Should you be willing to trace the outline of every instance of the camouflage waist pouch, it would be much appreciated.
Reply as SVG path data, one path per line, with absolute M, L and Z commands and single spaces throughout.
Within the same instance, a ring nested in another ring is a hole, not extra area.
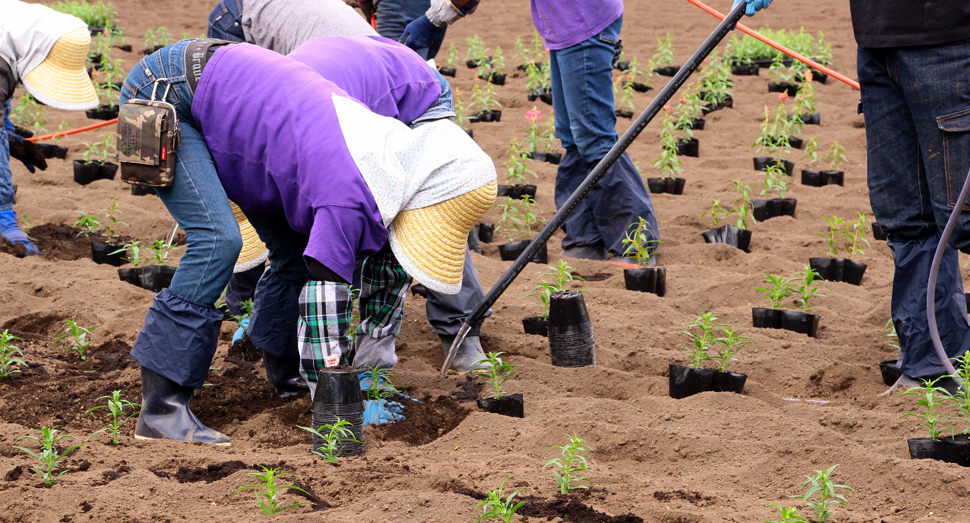
M 175 171 L 176 149 L 180 140 L 176 110 L 173 105 L 164 101 L 131 99 L 120 107 L 118 120 L 117 141 L 117 149 L 122 181 L 130 184 L 157 187 L 168 187 L 172 185 Z

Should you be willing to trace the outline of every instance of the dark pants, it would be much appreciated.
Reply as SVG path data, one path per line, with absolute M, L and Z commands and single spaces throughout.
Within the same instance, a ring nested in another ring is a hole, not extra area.
M 931 47 L 882 49 L 859 48 L 857 62 L 867 134 L 868 178 L 871 206 L 877 221 L 887 229 L 896 267 L 892 301 L 892 315 L 899 336 L 902 353 L 900 368 L 906 375 L 916 378 L 939 376 L 945 372 L 929 337 L 925 305 L 928 274 L 935 246 L 951 212 L 970 168 L 970 92 L 965 87 L 970 84 L 970 40 Z M 950 240 L 936 287 L 936 314 L 943 344 L 950 359 L 962 355 L 970 345 L 970 330 L 956 250 L 970 250 L 970 209 L 967 205 Z

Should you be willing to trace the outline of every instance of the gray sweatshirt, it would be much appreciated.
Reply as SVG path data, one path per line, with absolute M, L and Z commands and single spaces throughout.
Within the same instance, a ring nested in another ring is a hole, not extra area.
M 243 0 L 242 19 L 242 27 L 246 41 L 285 55 L 308 40 L 318 37 L 339 35 L 344 36 L 377 36 L 377 34 L 361 16 L 341 0 Z

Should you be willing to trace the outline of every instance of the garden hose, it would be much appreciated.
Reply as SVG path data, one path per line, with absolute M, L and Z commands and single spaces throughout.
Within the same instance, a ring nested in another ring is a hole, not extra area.
M 962 208 L 965 203 L 970 192 L 970 171 L 967 176 L 955 206 L 947 222 L 936 250 L 930 270 L 927 286 L 927 317 L 931 338 L 939 358 L 949 374 L 954 377 L 958 375 L 943 347 L 937 326 L 935 310 L 935 288 L 938 277 L 938 272 L 946 246 L 958 219 L 962 212 Z
M 521 254 L 470 314 L 466 317 L 445 357 L 440 376 L 446 376 L 459 347 L 471 329 L 471 325 L 477 324 L 495 301 L 499 298 L 553 234 L 639 135 L 651 120 L 656 116 L 714 48 L 720 43 L 735 26 L 745 13 L 747 3 L 739 2 L 693 54 L 636 120 L 592 170 Z
M 860 84 L 853 80 L 792 50 L 781 44 L 761 35 L 755 31 L 742 24 L 738 23 L 737 28 L 743 32 L 762 42 L 811 67 L 827 74 L 843 82 L 857 90 L 860 90 Z M 720 19 L 724 20 L 724 15 L 698 0 L 686 0 L 706 12 Z
M 103 127 L 117 123 L 118 119 L 116 118 L 103 122 L 71 130 L 64 131 L 43 136 L 33 137 L 26 139 L 28 141 L 34 142 L 51 139 L 57 137 L 61 137 L 79 133 Z

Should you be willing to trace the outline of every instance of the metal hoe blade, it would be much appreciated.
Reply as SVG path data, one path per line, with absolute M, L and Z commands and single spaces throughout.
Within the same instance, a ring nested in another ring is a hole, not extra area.
M 169 232 L 166 236 L 165 247 L 171 247 L 174 241 L 175 236 L 179 227 L 177 221 L 173 221 L 172 227 Z M 163 259 L 167 259 L 168 251 L 167 249 L 163 256 Z
M 478 323 L 489 308 L 505 291 L 536 253 L 546 242 L 624 152 L 709 54 L 734 27 L 744 14 L 747 2 L 740 2 L 695 52 L 690 59 L 658 94 L 648 107 L 637 119 L 562 206 L 536 237 L 465 320 L 446 356 L 441 371 L 441 376 L 446 376 L 458 349 L 472 326 Z

